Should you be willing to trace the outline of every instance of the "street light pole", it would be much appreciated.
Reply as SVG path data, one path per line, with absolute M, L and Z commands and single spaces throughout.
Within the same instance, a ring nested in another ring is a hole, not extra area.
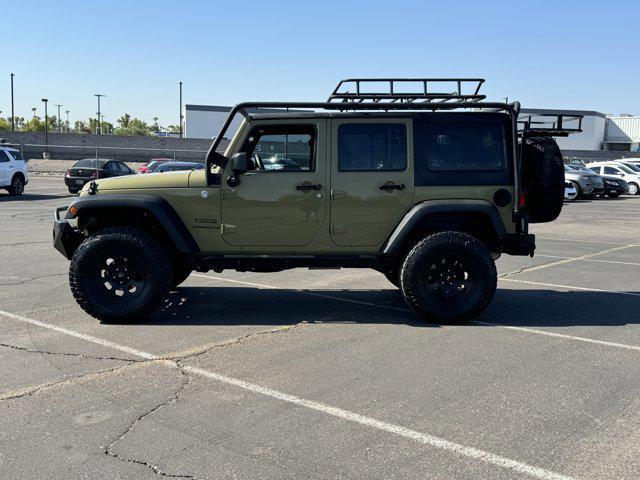
M 14 78 L 15 74 L 11 72 L 10 76 L 11 80 L 11 119 L 12 131 L 15 131 L 15 123 L 14 102 Z
M 179 128 L 180 138 L 184 137 L 183 136 L 183 124 L 182 103 L 182 86 L 183 84 L 180 80 L 179 85 Z
M 106 97 L 106 95 L 102 94 L 95 94 L 94 96 L 98 97 L 97 98 L 97 108 L 98 106 L 97 115 L 97 130 L 99 135 L 103 134 L 102 133 L 100 117 L 100 101 L 101 97 Z
M 48 151 L 48 108 L 47 110 L 48 99 L 44 98 L 42 100 L 43 104 L 44 102 L 45 114 L 45 153 L 49 152 Z
M 57 114 L 58 132 L 61 133 L 62 133 L 62 126 L 60 110 L 61 104 L 55 104 L 54 106 L 58 107 L 57 108 L 58 116 Z
M 70 111 L 68 110 L 65 111 L 66 117 L 66 124 L 67 134 L 70 131 L 69 116 Z

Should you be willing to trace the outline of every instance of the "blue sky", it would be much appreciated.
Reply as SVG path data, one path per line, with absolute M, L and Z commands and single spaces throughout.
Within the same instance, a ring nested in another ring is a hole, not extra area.
M 479 76 L 487 79 L 484 90 L 490 99 L 519 99 L 525 107 L 590 109 L 610 113 L 640 113 L 640 1 L 555 0 L 511 1 L 347 1 L 135 1 L 60 1 L 3 3 L 3 60 L 0 69 L 0 108 L 3 117 L 10 114 L 9 72 L 15 72 L 16 113 L 27 118 L 35 105 L 41 113 L 43 96 L 71 111 L 72 120 L 96 114 L 95 93 L 105 93 L 102 110 L 109 122 L 125 112 L 149 121 L 157 115 L 161 124 L 178 123 L 178 81 L 184 82 L 184 103 L 227 105 L 246 100 L 291 100 L 312 101 L 324 99 L 340 78 L 355 76 L 391 76 L 414 77 Z

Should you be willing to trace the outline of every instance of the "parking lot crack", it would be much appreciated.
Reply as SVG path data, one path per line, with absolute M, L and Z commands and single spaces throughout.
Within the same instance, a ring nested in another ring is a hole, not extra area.
M 96 360 L 115 361 L 120 361 L 134 363 L 144 362 L 147 360 L 141 359 L 134 359 L 110 356 L 96 356 L 72 352 L 61 352 L 32 349 L 15 345 L 0 342 L 0 347 L 2 347 L 30 353 L 48 355 L 66 356 L 83 358 Z
M 180 396 L 186 388 L 191 382 L 191 376 L 186 373 L 179 364 L 176 364 L 176 370 L 182 374 L 183 380 L 179 386 L 171 396 L 135 418 L 128 428 L 115 439 L 105 447 L 104 452 L 107 455 L 120 461 L 143 466 L 149 469 L 155 474 L 162 477 L 171 478 L 177 478 L 194 479 L 195 477 L 191 475 L 176 473 L 170 473 L 163 470 L 158 466 L 143 460 L 127 457 L 122 454 L 114 452 L 114 446 L 120 442 L 142 422 L 152 414 L 165 407 L 178 401 Z
M 288 332 L 303 325 L 308 324 L 308 322 L 304 321 L 298 323 L 260 331 L 256 332 L 252 332 L 238 337 L 218 342 L 214 342 L 203 345 L 184 351 L 169 354 L 161 357 L 162 359 L 171 360 L 181 360 L 193 358 L 207 353 L 215 349 L 228 347 L 237 345 L 258 337 Z
M 18 277 L 0 277 L 1 278 L 15 278 L 20 279 L 19 281 L 6 283 L 0 283 L 0 285 L 22 285 L 40 279 L 54 277 L 68 275 L 65 273 L 56 273 L 54 274 L 42 275 L 28 278 Z
M 65 376 L 64 378 L 54 381 L 41 384 L 24 387 L 11 391 L 0 392 L 0 401 L 5 400 L 10 400 L 30 396 L 42 390 L 53 387 L 67 384 L 71 384 L 77 381 L 82 380 L 101 375 L 113 373 L 134 363 L 130 361 L 124 365 L 120 365 L 111 368 L 72 376 Z

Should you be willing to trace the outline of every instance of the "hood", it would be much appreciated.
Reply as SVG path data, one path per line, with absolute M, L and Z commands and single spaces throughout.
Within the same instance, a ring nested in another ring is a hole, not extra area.
M 96 180 L 98 187 L 98 191 L 111 190 L 146 189 L 149 188 L 184 188 L 188 186 L 190 171 L 178 171 L 176 172 L 167 172 L 154 174 L 132 175 Z

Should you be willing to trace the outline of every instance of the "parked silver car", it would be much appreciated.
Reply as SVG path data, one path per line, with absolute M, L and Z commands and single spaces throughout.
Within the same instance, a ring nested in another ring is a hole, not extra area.
M 565 165 L 565 179 L 571 182 L 575 186 L 578 193 L 577 198 L 584 197 L 592 197 L 603 194 L 605 191 L 603 178 L 599 175 L 592 171 L 591 172 L 574 169 L 574 166 Z

